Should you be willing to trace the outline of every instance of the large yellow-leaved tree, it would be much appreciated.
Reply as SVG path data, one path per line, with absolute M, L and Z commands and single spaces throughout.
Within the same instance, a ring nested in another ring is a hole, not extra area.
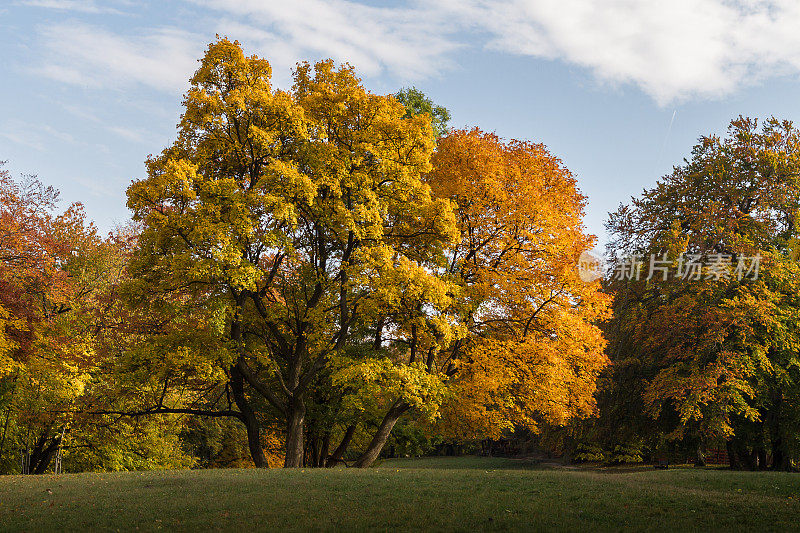
M 158 370 L 164 392 L 151 411 L 235 415 L 247 428 L 251 453 L 257 466 L 266 465 L 259 439 L 262 422 L 273 414 L 284 419 L 286 435 L 285 467 L 303 465 L 306 402 L 318 374 L 335 362 L 342 373 L 343 351 L 354 336 L 392 309 L 396 333 L 433 327 L 438 338 L 449 339 L 456 324 L 445 315 L 453 294 L 441 273 L 445 249 L 458 235 L 449 201 L 436 199 L 422 177 L 430 168 L 433 137 L 428 116 L 405 117 L 406 110 L 395 98 L 368 93 L 348 65 L 336 68 L 331 61 L 298 65 L 291 92 L 273 89 L 268 61 L 245 56 L 237 43 L 222 39 L 210 45 L 187 93 L 176 142 L 148 162 L 148 177 L 131 185 L 127 202 L 143 229 L 130 269 L 142 290 L 156 298 L 195 302 L 206 314 L 197 331 L 218 331 L 219 342 L 194 347 L 183 357 L 166 357 L 179 348 L 149 353 L 149 368 L 173 364 L 172 368 Z M 421 382 L 435 389 L 441 380 L 416 363 L 390 360 L 417 388 Z M 207 368 L 204 384 L 188 379 Z M 352 363 L 365 371 L 364 361 Z

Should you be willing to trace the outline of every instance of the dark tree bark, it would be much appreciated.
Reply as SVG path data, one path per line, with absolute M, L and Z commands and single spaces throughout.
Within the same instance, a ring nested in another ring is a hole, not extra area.
M 748 455 L 745 451 L 747 459 L 746 463 L 749 469 L 754 470 L 758 470 L 758 450 L 755 448 L 753 448 Z
M 341 461 L 354 435 L 357 426 L 353 424 L 348 426 L 343 437 L 341 442 L 326 461 L 325 466 L 331 468 Z
M 316 436 L 314 436 L 307 439 L 307 443 L 306 448 L 304 455 L 304 466 L 309 467 L 315 467 L 317 462 L 319 452 L 318 439 Z
M 698 444 L 696 451 L 695 466 L 702 467 L 706 466 L 706 462 L 705 455 L 702 444 Z
M 784 439 L 779 435 L 772 443 L 772 450 L 773 454 L 772 459 L 772 470 L 780 470 L 787 471 L 791 470 L 790 458 L 785 448 Z
M 235 402 L 241 414 L 240 419 L 246 427 L 248 446 L 255 467 L 264 468 L 268 466 L 260 440 L 260 426 L 257 417 L 244 392 L 245 377 L 243 370 L 245 366 L 242 327 L 238 314 L 238 308 L 242 306 L 244 299 L 243 295 L 236 295 L 237 316 L 232 320 L 230 337 L 236 344 L 239 351 L 239 357 L 237 363 L 230 368 L 230 384 Z
M 757 455 L 758 469 L 761 470 L 767 470 L 767 454 L 765 446 L 759 446 L 756 450 Z
M 290 407 L 287 429 L 286 451 L 284 467 L 290 468 L 303 467 L 304 445 L 305 405 L 302 397 L 292 399 Z
M 781 426 L 781 415 L 783 400 L 782 391 L 778 390 L 773 394 L 772 401 L 772 405 L 770 410 L 769 423 L 770 434 L 772 453 L 772 462 L 771 466 L 772 470 L 783 470 L 787 471 L 791 469 L 790 459 L 783 434 L 783 429 Z
M 329 452 L 330 444 L 330 433 L 326 433 L 323 437 L 319 455 L 316 462 L 315 467 L 325 467 Z
M 233 366 L 230 371 L 231 375 L 230 382 L 234 400 L 241 414 L 239 418 L 246 428 L 248 443 L 248 447 L 255 467 L 260 468 L 266 468 L 268 465 L 260 440 L 260 426 L 255 413 L 246 397 L 244 393 L 244 379 L 240 371 L 237 366 Z
M 60 433 L 52 437 L 49 436 L 51 428 L 47 428 L 42 434 L 36 442 L 30 452 L 28 459 L 28 474 L 44 474 L 49 466 L 59 447 L 62 437 Z
M 726 449 L 728 457 L 729 465 L 731 469 L 739 469 L 740 465 L 739 458 L 736 452 L 733 440 L 728 440 L 726 443 Z
M 389 410 L 384 417 L 378 429 L 364 453 L 355 461 L 354 466 L 362 468 L 371 466 L 378 457 L 385 444 L 389 437 L 394 426 L 399 419 L 410 407 L 406 404 L 398 400 Z
M 754 458 L 753 454 L 749 452 L 744 442 L 741 440 L 734 437 L 732 440 L 732 448 L 737 458 L 737 463 L 740 468 L 745 468 L 750 470 L 754 470 Z
M 31 473 L 36 474 L 44 474 L 57 451 L 61 441 L 61 436 L 60 434 L 50 439 L 47 445 L 40 452 L 35 463 L 32 461 Z

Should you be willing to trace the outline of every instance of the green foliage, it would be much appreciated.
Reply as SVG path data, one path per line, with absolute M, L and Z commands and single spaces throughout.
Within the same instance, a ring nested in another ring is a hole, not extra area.
M 727 137 L 702 137 L 686 162 L 626 206 L 611 215 L 609 227 L 613 239 L 611 250 L 618 259 L 630 254 L 668 258 L 672 273 L 667 279 L 613 280 L 606 287 L 615 294 L 614 318 L 605 325 L 613 364 L 599 396 L 606 442 L 637 438 L 658 441 L 660 437 L 695 442 L 730 440 L 745 462 L 753 455 L 767 456 L 766 449 L 775 450 L 773 467 L 786 468 L 796 456 L 796 433 L 791 422 L 800 414 L 794 401 L 785 398 L 797 398 L 800 381 L 796 358 L 800 337 L 797 320 L 800 309 L 796 247 L 800 206 L 800 132 L 790 122 L 768 119 L 762 123 L 741 117 L 731 122 Z M 677 276 L 681 254 L 693 254 L 707 262 L 714 257 L 730 257 L 732 264 L 718 276 L 706 268 L 696 280 Z M 759 276 L 737 277 L 734 269 L 743 258 L 759 257 Z
M 105 425 L 101 423 L 87 425 L 86 429 L 78 428 L 72 430 L 65 436 L 64 449 L 63 468 L 65 472 L 100 471 L 137 471 L 141 470 L 190 468 L 196 465 L 196 458 L 184 452 L 179 434 L 182 424 L 179 419 L 166 417 L 144 418 L 133 421 L 108 419 Z
M 430 117 L 434 135 L 437 139 L 447 134 L 449 128 L 448 123 L 451 117 L 449 111 L 444 107 L 436 104 L 421 91 L 413 87 L 408 88 L 404 88 L 394 95 L 397 100 L 405 106 L 406 110 L 406 117 L 410 117 L 422 114 L 428 114 Z
M 608 459 L 611 464 L 617 464 L 640 463 L 643 461 L 643 456 L 644 454 L 641 445 L 630 443 L 625 444 L 619 444 L 614 446 L 612 451 L 609 455 Z
M 436 449 L 442 445 L 443 441 L 442 437 L 430 434 L 430 429 L 419 423 L 419 421 L 412 419 L 404 419 L 399 422 L 393 430 L 384 450 L 384 455 L 388 457 L 418 457 L 434 453 Z
M 574 461 L 579 462 L 602 462 L 606 460 L 606 454 L 599 444 L 588 442 L 582 442 L 577 445 L 576 450 L 573 456 Z
M 335 369 L 332 375 L 332 386 L 353 391 L 345 400 L 349 408 L 361 413 L 371 410 L 370 402 L 383 400 L 391 402 L 399 399 L 411 406 L 424 416 L 433 419 L 438 416 L 440 406 L 447 396 L 446 378 L 444 374 L 430 372 L 422 362 L 407 363 L 397 363 L 388 357 L 355 360 L 344 357 L 336 357 L 330 362 Z
M 180 435 L 180 441 L 185 453 L 196 460 L 196 466 L 200 468 L 224 468 L 247 467 L 252 465 L 252 460 L 249 453 L 245 436 L 238 428 L 239 421 L 226 418 L 213 418 L 191 417 L 186 423 Z

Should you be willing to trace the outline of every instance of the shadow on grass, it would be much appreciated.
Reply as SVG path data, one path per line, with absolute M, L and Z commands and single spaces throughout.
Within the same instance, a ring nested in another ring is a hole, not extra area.
M 470 456 L 448 457 L 434 457 L 404 458 L 387 459 L 376 464 L 376 468 L 416 469 L 479 470 L 525 470 L 553 468 L 559 466 L 552 460 L 537 458 L 513 458 Z
M 535 457 L 510 458 L 506 457 L 464 456 L 453 457 L 440 456 L 431 457 L 402 458 L 386 459 L 375 463 L 377 468 L 412 469 L 478 470 L 553 470 L 576 471 L 611 474 L 625 474 L 650 473 L 658 470 L 651 464 L 608 465 L 600 463 L 567 464 L 558 459 Z M 720 465 L 697 467 L 691 464 L 669 465 L 668 470 L 690 470 L 696 472 L 710 471 L 717 472 L 739 472 Z

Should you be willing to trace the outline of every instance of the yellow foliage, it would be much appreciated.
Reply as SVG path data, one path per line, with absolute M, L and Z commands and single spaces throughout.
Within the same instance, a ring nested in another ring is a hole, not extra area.
M 18 347 L 18 343 L 9 335 L 12 330 L 23 331 L 27 329 L 24 321 L 13 317 L 9 311 L 0 304 L 0 378 L 7 376 L 19 369 L 19 363 L 13 359 L 12 355 Z
M 397 363 L 388 358 L 371 358 L 355 360 L 345 357 L 337 357 L 331 363 L 335 369 L 332 375 L 332 386 L 354 391 L 345 398 L 346 407 L 357 412 L 364 412 L 374 407 L 374 402 L 383 400 L 384 407 L 397 400 L 401 400 L 429 419 L 436 419 L 439 415 L 439 408 L 447 396 L 446 376 L 440 373 L 431 372 L 420 362 L 408 364 Z

